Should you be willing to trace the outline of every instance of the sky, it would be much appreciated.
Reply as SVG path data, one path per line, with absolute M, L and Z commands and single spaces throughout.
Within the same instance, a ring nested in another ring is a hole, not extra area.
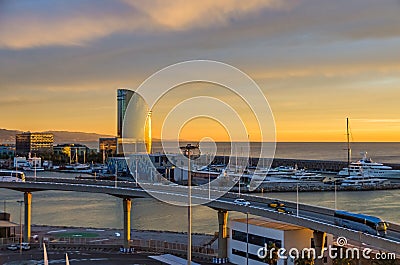
M 152 74 L 172 64 L 197 59 L 220 61 L 238 68 L 255 81 L 268 101 L 275 120 L 277 141 L 346 141 L 346 117 L 350 118 L 353 141 L 400 141 L 400 0 L 246 0 L 195 1 L 175 0 L 73 0 L 63 1 L 41 0 L 0 0 L 0 128 L 32 131 L 59 130 L 93 132 L 116 135 L 116 88 L 135 89 Z M 231 105 L 244 118 L 250 139 L 256 141 L 260 139 L 256 121 L 250 111 L 236 95 L 221 86 L 193 84 L 179 87 L 163 97 L 153 109 L 152 135 L 159 139 L 165 117 L 174 106 L 194 95 L 215 97 Z M 180 136 L 185 139 L 209 137 L 220 141 L 230 139 L 222 123 L 199 118 L 182 125 Z

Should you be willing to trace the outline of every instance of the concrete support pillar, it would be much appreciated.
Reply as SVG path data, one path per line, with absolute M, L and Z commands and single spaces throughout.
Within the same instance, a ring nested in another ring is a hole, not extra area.
M 131 227 L 131 199 L 129 198 L 124 198 L 123 201 L 124 219 L 124 248 L 129 248 L 130 239 Z
M 227 258 L 227 245 L 228 231 L 227 227 L 228 217 L 228 212 L 225 210 L 218 210 L 219 233 L 218 236 L 218 258 Z
M 31 207 L 32 197 L 32 193 L 28 192 L 25 192 L 24 195 L 25 212 L 24 217 L 24 225 L 23 238 L 24 242 L 30 242 L 31 232 Z
M 315 265 L 323 265 L 323 258 L 317 258 L 322 256 L 322 252 L 325 245 L 326 232 L 315 231 L 313 233 L 314 242 L 314 246 L 316 253 L 317 256 L 315 260 Z

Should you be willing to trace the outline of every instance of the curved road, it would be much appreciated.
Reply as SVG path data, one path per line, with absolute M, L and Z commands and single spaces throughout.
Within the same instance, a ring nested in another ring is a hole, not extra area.
M 234 200 L 238 198 L 238 194 L 228 192 L 213 190 L 209 193 L 208 189 L 200 189 L 196 187 L 192 187 L 192 202 L 195 204 L 203 204 L 216 209 L 246 213 L 308 228 L 317 231 L 321 231 L 338 236 L 343 236 L 351 240 L 363 243 L 372 247 L 392 252 L 400 255 L 400 225 L 396 224 L 390 224 L 387 237 L 381 237 L 354 230 L 341 227 L 335 225 L 333 216 L 334 210 L 328 208 L 299 204 L 299 211 L 298 216 L 296 213 L 297 205 L 292 202 L 279 200 L 289 209 L 294 212 L 293 214 L 285 213 L 279 213 L 274 209 L 267 205 L 275 199 L 243 194 L 240 197 L 250 202 L 249 206 L 237 205 Z M 50 178 L 27 178 L 27 182 L 0 182 L 0 188 L 4 188 L 11 189 L 23 192 L 30 192 L 48 190 L 55 190 L 100 193 L 104 193 L 123 198 L 140 198 L 151 197 L 143 188 L 150 190 L 156 195 L 165 196 L 178 203 L 186 203 L 188 190 L 185 186 L 158 185 L 152 184 L 136 186 L 134 182 L 119 181 L 117 184 L 113 181 L 78 180 L 72 179 Z M 209 201 L 209 194 L 213 200 Z

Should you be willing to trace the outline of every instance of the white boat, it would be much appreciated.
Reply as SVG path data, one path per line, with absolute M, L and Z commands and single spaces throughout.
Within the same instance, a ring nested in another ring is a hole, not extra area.
M 377 178 L 400 179 L 400 170 L 393 170 L 393 168 L 389 166 L 386 166 L 381 163 L 373 162 L 372 159 L 367 157 L 367 152 L 363 152 L 363 158 L 356 162 L 352 162 L 348 168 L 344 168 L 337 174 L 340 176 L 356 176 L 365 174 L 373 176 Z
M 275 170 L 281 174 L 293 174 L 298 170 L 297 168 L 297 164 L 296 167 L 286 166 L 280 166 L 275 168 L 274 170 Z
M 75 163 L 76 164 L 71 164 L 65 165 L 65 169 L 72 170 L 83 170 L 91 168 L 89 164 L 85 164 Z
M 74 170 L 85 170 L 90 169 L 90 165 L 89 164 L 85 164 L 75 163 L 77 164 L 73 165 Z
M 349 118 L 346 119 L 347 123 L 347 161 L 348 167 L 342 169 L 337 175 L 343 177 L 353 176 L 357 176 L 364 175 L 373 176 L 376 178 L 381 178 L 400 179 L 400 170 L 393 170 L 391 166 L 386 166 L 380 163 L 373 162 L 372 159 L 367 157 L 367 152 L 361 153 L 364 157 L 356 162 L 351 162 L 350 134 L 349 125 Z
M 316 173 L 308 172 L 302 169 L 303 170 L 297 170 L 295 174 L 290 177 L 293 179 L 295 179 L 301 181 L 323 181 L 325 178 L 325 176 Z
M 107 173 L 108 171 L 108 166 L 106 165 L 101 164 L 99 165 L 92 165 L 91 168 L 92 172 L 99 173 Z
M 75 163 L 77 164 L 72 164 L 66 165 L 63 167 L 58 167 L 57 170 L 59 170 L 63 172 L 72 173 L 92 173 L 92 170 L 89 164 L 85 164 Z M 55 169 L 54 166 L 53 169 Z
M 374 186 L 384 184 L 386 184 L 390 182 L 386 179 L 367 176 L 357 175 L 359 176 L 351 176 L 347 177 L 341 182 L 341 186 Z
M 278 166 L 280 167 L 272 168 L 256 168 L 253 172 L 254 175 L 269 176 L 275 176 L 277 177 L 282 176 L 290 176 L 296 173 L 297 171 L 297 169 L 289 166 Z
M 42 167 L 26 166 L 25 165 L 22 169 L 25 171 L 43 171 L 46 170 Z

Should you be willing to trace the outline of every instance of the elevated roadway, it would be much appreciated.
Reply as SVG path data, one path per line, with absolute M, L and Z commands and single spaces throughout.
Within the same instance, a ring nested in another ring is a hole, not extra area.
M 230 211 L 242 212 L 308 228 L 314 231 L 322 232 L 347 238 L 347 239 L 363 243 L 365 247 L 368 247 L 394 253 L 400 256 L 400 225 L 394 223 L 390 223 L 388 233 L 386 237 L 369 234 L 364 232 L 338 226 L 334 224 L 334 210 L 327 208 L 314 206 L 303 204 L 299 204 L 297 214 L 297 204 L 293 202 L 280 200 L 287 208 L 291 209 L 294 213 L 280 213 L 267 205 L 276 199 L 244 194 L 240 197 L 251 203 L 249 206 L 239 205 L 234 202 L 238 197 L 239 194 L 221 191 L 212 190 L 211 196 L 214 200 L 208 202 L 209 191 L 192 186 L 192 199 L 193 203 L 203 203 L 219 212 L 220 229 L 226 229 L 226 222 L 227 218 L 224 214 Z M 137 185 L 133 182 L 124 182 L 85 180 L 54 178 L 27 178 L 27 182 L 0 182 L 0 188 L 12 189 L 25 193 L 25 207 L 30 207 L 30 196 L 26 195 L 36 191 L 52 190 L 82 192 L 109 194 L 110 195 L 122 198 L 124 203 L 124 222 L 125 238 L 128 242 L 130 238 L 130 198 L 147 198 L 152 197 L 147 191 L 151 191 L 153 194 L 166 195 L 181 203 L 187 201 L 187 187 L 164 185 L 146 184 Z M 30 228 L 30 220 L 26 220 L 29 216 L 25 218 L 25 222 Z M 24 231 L 25 236 L 30 237 L 29 231 Z M 226 240 L 226 236 L 219 239 Z M 219 234 L 225 234 L 223 230 Z M 222 255 L 226 255 L 225 251 Z

